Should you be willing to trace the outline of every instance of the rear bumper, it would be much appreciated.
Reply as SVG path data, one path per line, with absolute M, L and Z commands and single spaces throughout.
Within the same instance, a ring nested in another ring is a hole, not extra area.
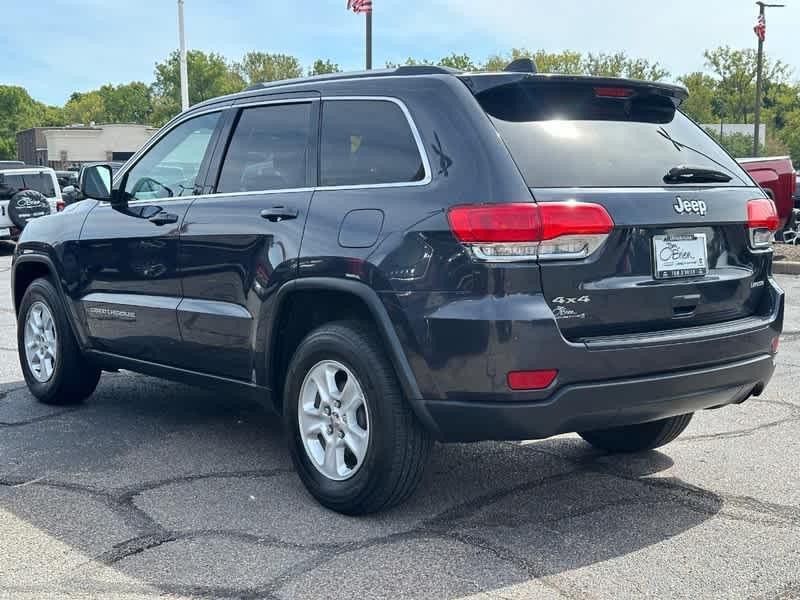
M 546 400 L 535 402 L 494 402 L 420 401 L 419 407 L 435 436 L 443 441 L 511 440 L 538 439 L 567 432 L 592 430 L 651 421 L 743 401 L 753 393 L 759 393 L 769 381 L 775 368 L 772 355 L 765 354 L 748 359 L 707 368 L 618 380 L 582 383 L 563 387 Z
M 490 439 L 537 439 L 561 433 L 633 424 L 742 401 L 768 384 L 775 366 L 771 347 L 783 328 L 784 293 L 772 278 L 767 279 L 760 309 L 750 317 L 712 325 L 640 334 L 570 341 L 564 339 L 552 314 L 541 295 L 514 295 L 471 298 L 410 294 L 398 299 L 391 314 L 419 386 L 420 397 L 409 399 L 417 415 L 436 438 L 447 441 L 468 441 Z M 505 377 L 513 370 L 557 369 L 558 377 L 546 390 L 511 391 Z

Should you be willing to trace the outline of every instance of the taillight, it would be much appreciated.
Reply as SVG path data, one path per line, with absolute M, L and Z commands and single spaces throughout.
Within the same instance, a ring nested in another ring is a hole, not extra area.
M 59 212 L 63 211 L 65 204 L 63 200 L 57 200 L 56 203 L 56 211 Z
M 590 203 L 569 202 L 517 203 L 486 205 L 464 205 L 452 207 L 448 213 L 451 229 L 458 240 L 472 249 L 474 255 L 481 260 L 494 261 L 512 261 L 583 258 L 591 254 L 601 246 L 614 226 L 613 220 L 601 205 Z
M 779 219 L 774 202 L 768 198 L 759 198 L 748 201 L 747 207 L 748 227 L 751 246 L 755 249 L 769 248 L 772 242 L 774 232 L 778 229 L 779 223 Z

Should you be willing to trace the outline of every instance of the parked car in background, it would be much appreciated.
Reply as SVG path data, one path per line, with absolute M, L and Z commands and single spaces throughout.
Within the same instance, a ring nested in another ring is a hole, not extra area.
M 783 232 L 787 227 L 791 229 L 794 223 L 793 212 L 795 205 L 795 194 L 797 190 L 797 175 L 790 157 L 786 156 L 772 157 L 745 158 L 737 159 L 739 163 L 762 188 L 766 190 L 775 203 L 779 218 L 779 229 L 776 235 L 777 240 L 782 240 Z
M 62 192 L 65 205 L 69 205 L 83 199 L 80 190 L 80 182 L 82 181 L 86 168 L 99 164 L 104 164 L 110 166 L 114 175 L 121 168 L 124 162 L 95 163 L 84 163 L 78 172 L 70 172 L 75 175 L 70 181 L 69 185 L 62 188 Z
M 55 171 L 49 168 L 37 167 L 0 169 L 0 239 L 16 239 L 31 220 L 53 213 L 63 209 L 62 197 Z
M 7 160 L 0 160 L 0 169 L 4 169 L 21 168 L 25 167 L 25 163 L 23 161 Z
M 304 485 L 325 506 L 350 515 L 376 511 L 404 501 L 416 487 L 434 441 L 529 440 L 573 431 L 605 452 L 632 452 L 660 447 L 678 437 L 696 412 L 743 401 L 762 392 L 772 376 L 783 319 L 784 294 L 771 275 L 772 238 L 779 221 L 773 202 L 713 139 L 678 109 L 688 92 L 681 86 L 611 78 L 536 74 L 529 61 L 515 61 L 505 72 L 476 74 L 436 67 L 411 67 L 274 82 L 197 104 L 168 123 L 113 177 L 108 165 L 87 167 L 80 182 L 88 199 L 25 229 L 16 250 L 11 275 L 22 373 L 34 397 L 47 404 L 76 404 L 92 394 L 103 370 L 127 369 L 247 395 L 282 415 L 294 464 Z

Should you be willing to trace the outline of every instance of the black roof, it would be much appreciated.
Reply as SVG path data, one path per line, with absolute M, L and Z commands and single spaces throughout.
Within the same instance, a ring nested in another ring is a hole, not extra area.
M 342 72 L 268 82 L 253 85 L 241 92 L 207 100 L 193 106 L 192 109 L 267 91 L 299 92 L 313 90 L 334 83 L 386 77 L 433 76 L 449 75 L 458 77 L 475 93 L 500 84 L 530 78 L 560 82 L 591 82 L 600 85 L 618 85 L 624 83 L 635 87 L 639 90 L 669 96 L 678 104 L 687 98 L 688 92 L 685 87 L 664 83 L 605 77 L 537 73 L 533 64 L 526 61 L 524 65 L 519 61 L 514 61 L 504 71 L 472 73 L 446 67 L 427 65 L 402 66 L 395 68 L 353 72 Z

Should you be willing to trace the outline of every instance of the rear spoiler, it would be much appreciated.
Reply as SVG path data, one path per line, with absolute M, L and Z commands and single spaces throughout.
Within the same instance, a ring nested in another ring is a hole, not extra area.
M 522 72 L 504 72 L 500 73 L 473 73 L 457 75 L 463 81 L 475 96 L 495 87 L 527 81 L 542 83 L 582 85 L 595 87 L 624 88 L 632 90 L 631 98 L 640 98 L 648 96 L 661 96 L 670 98 L 676 107 L 688 98 L 688 91 L 684 86 L 662 83 L 620 78 L 573 75 L 528 73 Z

